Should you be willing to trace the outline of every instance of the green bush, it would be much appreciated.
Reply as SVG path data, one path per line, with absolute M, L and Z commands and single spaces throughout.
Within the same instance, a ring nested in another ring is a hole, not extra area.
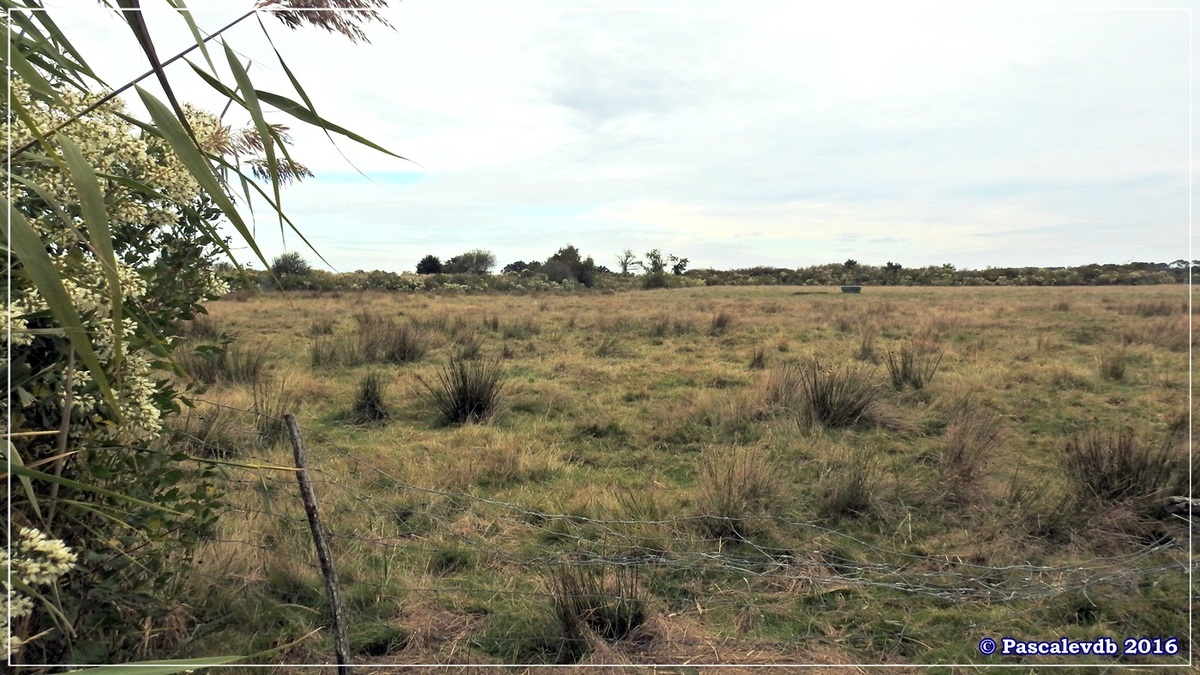
M 299 277 L 306 277 L 311 273 L 312 269 L 308 262 L 298 252 L 286 252 L 274 258 L 271 265 L 271 270 L 274 275 L 282 280 L 284 276 Z

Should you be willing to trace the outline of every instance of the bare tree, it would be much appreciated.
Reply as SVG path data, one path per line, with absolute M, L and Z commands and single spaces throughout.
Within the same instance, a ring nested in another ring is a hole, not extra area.
M 616 257 L 620 270 L 621 276 L 629 276 L 632 270 L 638 268 L 642 267 L 642 263 L 638 260 L 632 250 L 627 248 L 620 254 Z

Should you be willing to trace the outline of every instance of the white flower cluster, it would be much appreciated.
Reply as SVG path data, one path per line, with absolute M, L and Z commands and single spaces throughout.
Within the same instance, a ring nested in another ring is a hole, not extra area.
M 177 155 L 169 150 L 160 138 L 138 138 L 130 132 L 131 126 L 117 115 L 123 110 L 119 98 L 72 123 L 67 129 L 85 159 L 97 172 L 122 176 L 145 184 L 165 196 L 166 200 L 145 197 L 133 198 L 126 188 L 101 181 L 106 193 L 109 219 L 113 224 L 135 224 L 161 226 L 174 223 L 179 218 L 174 203 L 189 203 L 199 195 L 199 187 Z M 29 97 L 29 86 L 18 78 L 13 78 L 10 87 L 11 95 L 25 106 L 40 129 L 55 129 L 77 110 L 82 110 L 99 98 L 103 92 L 85 95 L 66 88 L 59 92 L 65 105 L 50 104 Z M 79 202 L 71 180 L 52 163 L 37 165 L 21 165 L 20 172 L 23 177 L 37 184 L 57 204 L 68 205 Z M 187 116 L 202 145 L 210 143 L 220 132 L 221 126 L 212 115 L 190 108 Z M 8 149 L 25 143 L 32 137 L 22 125 L 14 123 Z M 51 219 L 38 218 L 30 221 L 45 234 L 53 234 L 56 229 Z
M 128 338 L 116 346 L 108 281 L 103 265 L 85 248 L 72 243 L 77 237 L 76 227 L 87 227 L 81 220 L 64 225 L 53 212 L 25 214 L 44 241 L 64 285 L 113 387 L 123 425 L 112 425 L 113 416 L 85 369 L 77 369 L 72 376 L 73 404 L 70 424 L 73 431 L 98 430 L 101 439 L 150 437 L 161 430 L 160 412 L 153 402 L 156 387 L 150 354 L 131 348 Z M 110 224 L 146 227 L 173 225 L 178 219 L 178 205 L 193 202 L 200 189 L 183 164 L 161 139 L 135 136 L 131 125 L 118 116 L 121 108 L 119 98 L 72 123 L 66 130 L 96 173 L 122 176 L 147 185 L 164 198 L 131 191 L 123 185 L 101 179 Z M 49 309 L 45 299 L 30 285 L 13 284 L 2 328 L 9 347 L 26 347 L 34 341 L 25 316 Z M 95 101 L 98 95 L 83 95 L 64 88 L 60 93 L 65 105 L 50 104 L 31 98 L 28 85 L 15 77 L 10 86 L 11 96 L 27 108 L 40 129 L 55 128 L 71 114 Z M 54 162 L 20 164 L 13 171 L 40 188 L 36 196 L 67 207 L 80 201 L 71 181 Z M 189 106 L 184 111 L 202 146 L 214 152 L 229 144 L 229 131 L 215 117 Z M 132 303 L 146 294 L 147 285 L 136 269 L 118 260 L 116 272 L 125 301 Z M 197 300 L 218 298 L 229 291 L 228 284 L 214 274 L 196 292 Z M 20 124 L 14 123 L 8 149 L 26 142 L 32 135 Z M 138 326 L 126 318 L 121 324 L 125 336 L 135 335 Z M 65 385 L 48 394 L 65 404 Z
M 60 540 L 48 538 L 44 533 L 32 528 L 21 528 L 15 541 L 11 546 L 11 551 L 0 551 L 0 564 L 11 570 L 12 578 L 20 580 L 24 584 L 30 586 L 51 584 L 73 567 L 77 559 L 76 555 Z M 34 605 L 30 598 L 9 587 L 7 574 L 4 579 L 6 607 L 1 608 L 0 617 L 6 642 L 6 654 L 16 654 L 24 642 L 20 637 L 13 635 L 9 620 L 26 617 L 33 611 Z
M 229 293 L 231 289 L 229 283 L 215 273 L 212 273 L 203 292 L 204 299 L 218 299 Z
M 114 392 L 124 424 L 119 427 L 106 424 L 106 405 L 94 386 L 90 373 L 78 368 L 72 375 L 73 404 L 71 430 L 77 432 L 99 428 L 102 438 L 111 439 L 123 434 L 132 438 L 149 438 L 161 430 L 161 413 L 152 400 L 155 391 L 154 370 L 146 355 L 131 349 L 128 337 L 137 332 L 137 325 L 127 317 L 121 321 L 125 338 L 120 344 L 118 359 L 106 278 L 102 265 L 89 257 L 61 255 L 54 258 L 66 289 L 92 340 L 93 348 L 116 387 Z M 16 317 L 48 309 L 44 299 L 30 289 L 13 288 L 13 298 L 6 321 L 12 332 L 12 347 L 28 345 L 32 338 L 26 321 Z M 135 269 L 118 261 L 117 272 L 125 301 L 134 302 L 146 292 L 146 285 Z M 65 387 L 56 392 L 60 405 L 65 405 Z

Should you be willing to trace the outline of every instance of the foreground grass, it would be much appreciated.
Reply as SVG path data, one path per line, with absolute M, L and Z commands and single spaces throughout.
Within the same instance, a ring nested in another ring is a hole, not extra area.
M 976 650 L 980 637 L 1178 637 L 1187 649 L 1186 526 L 1154 509 L 1167 492 L 1186 491 L 1188 344 L 1186 287 L 871 289 L 856 297 L 820 289 L 726 288 L 552 296 L 274 295 L 210 305 L 211 320 L 264 360 L 272 388 L 222 380 L 203 398 L 229 406 L 212 454 L 286 464 L 289 453 L 242 409 L 273 410 L 260 392 L 273 390 L 300 414 L 350 610 L 353 645 L 362 663 L 1065 663 L 1048 657 L 984 657 Z M 164 654 L 246 653 L 298 638 L 325 624 L 325 600 L 290 475 L 235 475 L 221 537 L 203 552 L 187 598 L 193 627 L 187 640 L 162 648 Z M 1110 500 L 1084 491 L 1063 468 L 1066 448 L 1103 434 L 1135 436 L 1159 463 L 1136 495 Z M 450 360 L 460 364 L 500 364 L 505 372 L 497 409 L 481 423 L 451 424 L 424 397 Z M 361 345 L 380 327 L 406 335 L 404 356 L 337 358 L 339 345 Z M 886 367 L 889 354 L 918 354 L 927 360 L 919 386 L 897 382 Z M 382 394 L 387 416 L 365 424 L 355 408 L 368 375 Z M 319 634 L 283 658 L 292 663 L 327 661 L 331 642 Z M 1124 663 L 1179 663 L 1180 656 L 1130 657 Z M 834 418 L 824 412 L 841 395 L 855 404 Z M 562 588 L 591 588 L 583 601 L 562 598 Z

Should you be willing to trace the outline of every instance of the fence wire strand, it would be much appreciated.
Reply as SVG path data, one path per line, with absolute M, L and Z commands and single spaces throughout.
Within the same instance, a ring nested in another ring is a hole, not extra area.
M 1015 615 L 1030 611 L 1020 603 L 1079 593 L 1151 603 L 1128 592 L 1147 578 L 1176 574 L 1184 578 L 1195 568 L 1184 541 L 1170 540 L 1144 546 L 1130 553 L 1063 564 L 1037 564 L 1027 561 L 991 565 L 948 555 L 928 555 L 890 548 L 812 522 L 772 515 L 750 516 L 808 545 L 790 549 L 703 535 L 698 523 L 722 519 L 716 515 L 686 515 L 652 519 L 602 518 L 553 511 L 475 494 L 408 483 L 317 430 L 301 426 L 313 465 L 307 469 L 322 504 L 322 516 L 335 553 L 367 549 L 387 559 L 430 560 L 448 550 L 466 550 L 497 573 L 496 585 L 480 588 L 478 574 L 469 579 L 410 568 L 420 583 L 407 584 L 356 574 L 355 583 L 409 596 L 436 597 L 459 594 L 494 597 L 520 596 L 550 603 L 555 598 L 552 590 L 515 583 L 511 569 L 535 574 L 561 566 L 602 569 L 635 569 L 644 574 L 676 575 L 709 582 L 706 591 L 678 601 L 680 611 L 724 609 L 752 612 L 743 592 L 749 587 L 768 593 L 822 593 L 855 590 L 882 591 L 899 603 L 906 596 L 922 596 L 947 603 L 974 602 L 996 605 L 1011 603 Z M 239 453 L 221 468 L 228 493 L 236 496 L 224 509 L 225 516 L 249 523 L 266 518 L 272 528 L 294 534 L 293 546 L 270 538 L 219 536 L 212 544 L 236 547 L 317 573 L 317 564 L 306 542 L 307 525 L 290 472 L 254 467 L 290 467 L 259 447 L 259 451 Z M 265 414 L 208 401 L 200 402 L 227 415 L 239 415 L 252 422 L 223 431 L 262 440 Z M 797 640 L 825 638 L 816 633 L 775 641 L 749 636 L 737 642 L 739 650 L 776 650 L 794 646 Z M 202 450 L 209 440 L 185 428 L 182 438 Z M 336 473 L 321 466 L 332 459 L 348 464 L 349 470 Z M 221 574 L 197 573 L 214 585 L 222 582 Z M 256 592 L 247 578 L 247 594 Z

